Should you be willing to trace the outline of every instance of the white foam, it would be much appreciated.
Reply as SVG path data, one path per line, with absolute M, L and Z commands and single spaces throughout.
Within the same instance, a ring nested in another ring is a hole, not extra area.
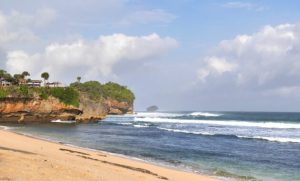
M 134 125 L 134 127 L 139 128 L 146 128 L 150 126 L 146 125 Z
M 194 112 L 188 115 L 194 116 L 198 116 L 211 117 L 218 117 L 222 115 L 222 114 L 211 113 L 207 112 Z
M 53 120 L 50 122 L 55 123 L 64 123 L 62 124 L 68 123 L 66 124 L 70 123 L 68 124 L 72 123 L 76 123 L 76 121 L 63 121 L 59 119 L 57 120 Z
M 153 118 L 147 117 L 145 118 L 134 118 L 134 121 L 146 122 L 165 123 L 171 123 L 190 124 L 198 124 L 217 125 L 224 126 L 243 127 L 254 127 L 265 128 L 284 129 L 300 129 L 300 124 L 294 123 L 271 122 L 256 122 L 240 121 L 230 120 L 226 121 L 218 120 L 193 120 L 177 119 L 157 118 Z
M 205 135 L 214 135 L 214 134 L 206 132 L 191 131 L 183 130 L 175 129 L 171 129 L 167 128 L 157 127 L 159 129 L 167 131 L 174 132 L 185 133 L 190 134 Z
M 12 129 L 12 128 L 5 126 L 0 126 L 0 129 L 4 130 L 8 130 Z
M 295 138 L 277 137 L 273 137 L 255 136 L 245 136 L 225 134 L 224 136 L 236 136 L 240 138 L 254 139 L 258 139 L 270 141 L 274 142 L 291 143 L 300 143 L 300 138 Z M 171 129 L 167 128 L 157 127 L 159 129 L 172 132 L 186 133 L 188 134 L 205 135 L 213 136 L 214 135 L 219 135 L 221 134 L 216 134 L 207 132 L 193 131 L 182 130 L 176 129 Z
M 128 122 L 124 123 L 118 123 L 116 124 L 123 125 L 132 125 L 132 123 L 126 123 Z
M 135 115 L 133 116 L 138 117 L 150 117 L 155 118 L 162 117 L 160 118 L 174 117 L 183 116 L 184 114 L 175 113 L 171 113 L 155 112 L 139 112 Z
M 300 138 L 293 138 L 277 137 L 271 137 L 255 136 L 239 136 L 237 137 L 243 138 L 258 139 L 266 140 L 269 141 L 278 142 L 289 143 L 287 142 L 294 143 L 300 143 Z

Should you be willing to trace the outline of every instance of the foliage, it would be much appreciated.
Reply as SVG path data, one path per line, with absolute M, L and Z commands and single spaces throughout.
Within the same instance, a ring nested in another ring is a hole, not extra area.
M 87 81 L 89 82 L 82 83 L 76 82 L 71 84 L 70 86 L 73 87 L 79 91 L 85 93 L 90 97 L 88 98 L 94 99 L 92 100 L 101 99 L 103 96 L 103 90 L 102 86 L 99 82 L 95 81 Z
M 44 87 L 36 87 L 32 88 L 33 92 L 36 92 L 39 96 L 41 99 L 47 100 L 49 96 L 47 89 L 48 91 L 48 89 Z
M 76 82 L 71 84 L 70 86 L 76 88 L 79 92 L 83 92 L 87 94 L 90 98 L 96 100 L 94 99 L 111 98 L 120 101 L 128 102 L 132 104 L 135 98 L 133 93 L 127 88 L 116 83 L 110 82 L 103 85 L 100 83 L 96 81 L 87 81 L 89 82 L 82 83 Z
M 22 97 L 29 97 L 29 93 L 28 86 L 26 85 L 20 85 L 19 87 L 20 93 Z
M 79 75 L 77 78 L 77 82 L 79 82 L 80 84 L 81 78 Z
M 68 87 L 29 87 L 26 85 L 18 85 L 18 81 L 25 78 L 31 74 L 25 70 L 22 74 L 16 74 L 13 76 L 5 71 L 0 69 L 0 78 L 14 84 L 14 86 L 4 87 L 0 87 L 0 97 L 34 97 L 34 95 L 38 95 L 42 99 L 48 99 L 49 95 L 58 98 L 62 102 L 69 105 L 79 106 L 79 93 L 87 95 L 90 99 L 97 100 L 101 100 L 109 98 L 124 102 L 133 103 L 135 97 L 133 93 L 127 87 L 111 82 L 102 85 L 102 84 L 97 81 L 90 81 L 81 83 L 81 77 L 77 77 L 77 82 L 73 83 Z M 40 75 L 44 80 L 44 81 L 48 80 L 50 76 L 48 72 L 44 72 Z
M 79 94 L 74 88 L 70 87 L 62 88 L 64 87 L 56 87 L 52 88 L 49 88 L 49 94 L 57 98 L 62 102 L 68 105 L 79 106 Z
M 113 99 L 115 99 L 119 101 L 130 102 L 128 103 L 133 103 L 135 97 L 131 90 L 130 91 L 127 87 L 119 85 L 119 84 L 111 82 L 108 82 L 102 86 L 103 88 L 104 97 L 109 97 Z
M 41 75 L 41 76 L 44 80 L 48 80 L 50 76 L 48 72 L 43 72 Z
M 8 94 L 7 90 L 3 89 L 0 89 L 0 98 L 4 98 L 8 96 Z
M 24 71 L 21 75 L 22 75 L 24 79 L 26 77 L 31 75 L 30 74 L 28 71 Z
M 9 82 L 15 82 L 15 79 L 10 75 L 12 74 L 10 74 L 4 70 L 1 69 L 0 72 L 0 78 L 1 78 Z
M 23 78 L 24 77 L 20 74 L 14 74 L 14 76 L 13 77 L 17 80 L 19 80 Z

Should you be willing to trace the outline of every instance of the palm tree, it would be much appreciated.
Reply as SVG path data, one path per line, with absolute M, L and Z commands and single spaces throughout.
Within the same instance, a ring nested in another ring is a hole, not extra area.
M 27 78 L 25 77 L 30 76 L 30 73 L 28 71 L 24 71 L 21 75 L 24 77 L 22 78 Z
M 81 79 L 81 77 L 79 75 L 77 78 L 77 82 L 80 83 Z
M 21 84 L 22 83 L 21 80 L 23 79 L 23 75 L 19 74 L 14 74 L 13 79 L 14 77 L 14 83 L 17 84 Z
M 25 82 L 29 82 L 28 81 L 26 78 L 26 77 L 31 75 L 30 74 L 28 71 L 24 71 L 21 75 L 22 76 L 22 80 L 23 78 Z
M 46 85 L 46 81 L 48 80 L 50 76 L 48 72 L 43 72 L 41 75 L 41 76 L 44 80 L 44 84 Z

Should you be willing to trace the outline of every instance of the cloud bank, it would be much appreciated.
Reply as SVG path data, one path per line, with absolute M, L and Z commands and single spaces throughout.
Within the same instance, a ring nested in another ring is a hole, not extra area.
M 168 37 L 163 38 L 156 34 L 152 34 L 145 36 L 127 36 L 123 34 L 115 34 L 107 36 L 100 36 L 97 40 L 89 41 L 82 39 L 69 43 L 54 43 L 47 46 L 43 52 L 31 54 L 23 51 L 10 51 L 7 55 L 6 67 L 9 72 L 16 73 L 26 70 L 36 77 L 40 76 L 40 73 L 46 71 L 53 75 L 52 78 L 56 79 L 60 78 L 66 81 L 72 81 L 77 76 L 81 76 L 86 79 L 101 80 L 110 76 L 116 76 L 117 72 L 113 72 L 114 67 L 122 62 L 126 67 L 126 62 L 132 62 L 136 64 L 141 64 L 146 60 L 155 58 L 178 46 L 178 43 L 175 39 Z
M 284 95 L 299 94 L 299 92 L 294 90 L 299 90 L 300 86 L 300 26 L 293 24 L 283 24 L 276 26 L 266 26 L 256 33 L 249 35 L 238 35 L 233 39 L 220 42 L 215 51 L 209 56 L 205 58 L 204 63 L 198 71 L 198 78 L 203 83 L 211 81 L 218 82 L 216 81 L 226 82 L 237 87 L 244 87 L 248 89 L 253 89 L 260 90 L 267 94 L 273 94 Z

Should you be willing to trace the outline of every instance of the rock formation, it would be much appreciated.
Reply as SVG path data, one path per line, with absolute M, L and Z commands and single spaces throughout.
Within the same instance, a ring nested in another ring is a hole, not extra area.
M 35 98 L 14 98 L 12 97 L 0 98 L 0 122 L 49 122 L 53 120 L 75 120 L 78 122 L 85 122 L 98 121 L 104 118 L 108 114 L 123 114 L 132 112 L 132 105 L 125 102 L 121 102 L 114 100 L 110 99 L 102 101 L 97 101 L 86 98 L 84 96 L 80 96 L 80 106 L 78 107 L 63 104 L 57 99 L 53 97 L 49 97 L 47 100 Z

